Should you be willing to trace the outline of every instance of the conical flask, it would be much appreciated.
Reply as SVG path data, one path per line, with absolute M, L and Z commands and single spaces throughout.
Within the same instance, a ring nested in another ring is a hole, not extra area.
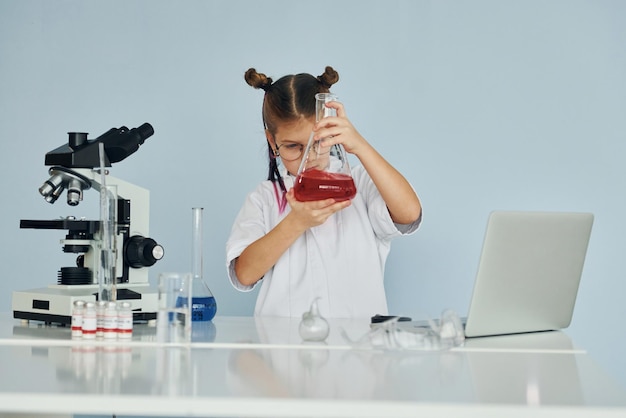
M 314 141 L 314 134 L 311 132 L 298 172 L 294 186 L 294 192 L 297 200 L 302 201 L 323 200 L 331 197 L 338 201 L 352 199 L 356 193 L 356 187 L 352 177 L 345 150 L 341 144 L 325 145 L 325 139 Z M 326 103 L 337 100 L 336 96 L 331 93 L 317 93 L 316 97 L 316 123 L 326 116 L 336 116 L 335 109 L 326 107 Z
M 208 286 L 205 282 L 203 276 L 202 227 L 203 208 L 195 207 L 192 210 L 192 284 L 191 288 L 192 300 L 192 308 L 191 313 L 192 321 L 209 321 L 213 319 L 216 313 L 217 309 L 216 301 Z

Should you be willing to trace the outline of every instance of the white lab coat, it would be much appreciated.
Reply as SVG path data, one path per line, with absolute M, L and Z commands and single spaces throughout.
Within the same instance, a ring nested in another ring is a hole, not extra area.
M 352 167 L 352 174 L 358 191 L 349 207 L 331 216 L 324 224 L 311 228 L 298 238 L 255 286 L 244 286 L 237 280 L 234 268 L 234 261 L 248 245 L 266 234 L 279 223 L 290 210 L 289 205 L 280 215 L 274 187 L 270 181 L 265 181 L 249 194 L 234 223 L 226 248 L 228 275 L 233 286 L 240 291 L 249 291 L 260 285 L 254 315 L 300 317 L 304 311 L 308 311 L 313 300 L 319 296 L 318 306 L 321 314 L 326 317 L 343 318 L 369 317 L 378 314 L 387 314 L 387 305 L 383 281 L 385 265 L 392 239 L 398 236 L 412 233 L 418 228 L 421 218 L 409 225 L 394 224 L 383 200 L 368 174 L 361 166 Z M 288 191 L 293 185 L 294 176 L 284 175 L 284 180 Z

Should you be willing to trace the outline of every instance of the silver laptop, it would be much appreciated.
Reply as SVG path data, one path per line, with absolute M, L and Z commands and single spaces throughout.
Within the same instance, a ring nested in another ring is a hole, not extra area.
M 502 211 L 495 211 L 490 214 L 465 327 L 466 337 L 475 337 L 562 329 L 570 326 L 593 222 L 593 215 L 588 213 Z

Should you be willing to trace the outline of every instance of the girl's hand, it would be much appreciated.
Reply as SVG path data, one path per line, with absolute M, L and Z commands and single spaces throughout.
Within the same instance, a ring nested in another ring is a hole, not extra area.
M 308 229 L 322 224 L 333 214 L 351 205 L 351 200 L 337 202 L 332 198 L 323 200 L 303 202 L 296 200 L 293 189 L 290 189 L 286 195 L 287 201 L 290 206 L 291 210 L 287 216 L 291 217 L 295 225 L 303 232 Z
M 338 116 L 333 116 L 325 117 L 316 124 L 313 129 L 315 133 L 314 140 L 318 140 L 323 139 L 323 143 L 325 147 L 329 147 L 335 144 L 341 143 L 347 152 L 358 155 L 360 149 L 368 142 L 361 136 L 348 119 L 345 112 L 343 104 L 336 101 L 326 103 L 326 106 L 336 110 Z

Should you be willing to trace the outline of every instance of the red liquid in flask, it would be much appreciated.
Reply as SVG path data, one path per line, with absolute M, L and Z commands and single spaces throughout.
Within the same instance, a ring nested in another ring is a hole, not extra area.
M 356 187 L 352 177 L 348 175 L 339 173 L 330 173 L 315 169 L 311 169 L 300 174 L 296 179 L 294 187 L 294 193 L 297 200 L 302 201 L 310 201 L 323 200 L 329 198 L 333 198 L 339 201 L 352 199 L 356 194 Z

